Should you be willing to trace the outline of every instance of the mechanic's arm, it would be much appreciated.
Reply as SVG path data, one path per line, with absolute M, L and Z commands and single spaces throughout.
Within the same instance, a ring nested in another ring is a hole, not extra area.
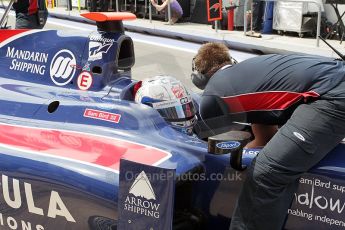
M 165 1 L 160 5 L 157 4 L 156 0 L 151 0 L 152 5 L 156 8 L 157 11 L 160 11 L 164 9 L 167 5 L 169 1 L 167 0 Z
M 253 140 L 244 147 L 249 148 L 262 147 L 266 145 L 273 136 L 274 136 L 278 129 L 278 127 L 277 125 L 273 125 L 255 124 L 251 124 L 252 131 L 254 135 L 254 140 Z
M 223 111 L 221 106 L 222 106 L 216 96 L 207 96 L 203 95 L 199 106 L 200 111 L 200 115 L 202 119 L 208 119 L 217 117 L 222 116 L 224 115 Z
M 230 131 L 234 126 L 227 111 L 227 107 L 218 96 L 207 96 L 203 95 L 199 107 L 199 112 L 200 118 L 197 123 L 195 127 L 195 131 L 199 138 L 203 139 L 212 136 L 222 133 Z

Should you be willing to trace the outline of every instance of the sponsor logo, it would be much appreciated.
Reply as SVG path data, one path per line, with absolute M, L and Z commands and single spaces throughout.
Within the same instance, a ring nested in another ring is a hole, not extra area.
M 22 182 L 16 178 L 10 179 L 7 175 L 1 174 L 1 186 L 2 194 L 4 202 L 4 206 L 7 205 L 9 208 L 22 211 L 27 209 L 28 213 L 55 219 L 57 216 L 60 220 L 62 218 L 69 222 L 76 222 L 74 218 L 71 214 L 58 192 L 53 190 L 50 193 L 48 206 L 45 204 L 41 206 L 38 206 L 38 202 L 35 202 L 35 198 L 39 197 L 39 194 L 34 194 L 35 190 L 33 189 L 31 184 L 26 182 Z M 40 224 L 34 225 L 27 221 L 22 220 L 18 220 L 10 216 L 5 216 L 0 212 L 0 225 L 2 226 L 6 224 L 10 229 L 31 229 L 31 225 L 35 230 L 42 230 L 45 228 Z M 7 211 L 5 212 L 10 213 L 15 213 L 16 211 L 11 212 Z M 1 207 L 3 211 L 5 207 Z M 30 226 L 30 228 L 25 227 Z
M 83 68 L 81 66 L 77 65 L 72 65 L 71 64 L 72 68 L 78 69 L 76 70 L 81 70 Z
M 154 97 L 155 98 L 157 99 L 152 99 L 154 98 L 150 99 L 154 101 L 155 100 L 159 102 L 162 102 L 160 101 L 164 100 L 164 95 L 165 97 L 164 93 L 158 93 L 160 94 L 155 94 Z
M 189 97 L 184 97 L 180 99 L 181 104 L 186 104 L 190 102 L 191 100 L 191 98 Z
M 11 216 L 6 216 L 9 214 L 5 213 L 7 214 L 0 213 L 0 223 L 1 229 L 5 229 L 22 230 L 44 230 L 44 226 L 43 226 L 40 224 L 35 224 L 25 220 L 17 218 L 15 218 Z
M 200 144 L 204 143 L 199 140 L 199 139 L 191 137 L 194 139 L 189 139 L 185 141 L 187 143 L 196 144 Z
M 216 3 L 214 4 L 210 7 L 210 11 L 213 10 L 214 10 L 214 12 L 218 11 L 220 9 L 221 5 L 220 3 Z
M 339 197 L 331 197 L 331 195 L 335 194 L 332 190 L 337 191 L 342 191 L 338 189 L 340 185 L 333 184 L 329 181 L 325 182 L 318 178 L 305 178 L 301 177 L 299 181 L 301 185 L 302 184 L 308 185 L 312 188 L 306 190 L 301 193 L 295 193 L 295 200 L 297 204 L 302 205 L 310 209 L 314 207 L 323 210 L 331 211 L 332 212 L 336 212 L 340 214 L 345 210 L 345 202 L 341 199 L 336 199 Z M 338 196 L 342 195 L 337 194 Z
M 78 77 L 77 84 L 80 90 L 87 90 L 91 87 L 93 80 L 93 78 L 90 72 L 84 71 L 83 72 L 82 71 Z
M 262 150 L 260 149 L 253 149 L 249 148 L 251 149 L 244 148 L 242 152 L 244 154 L 251 155 L 255 155 L 260 154 L 258 153 Z
M 297 132 L 293 132 L 294 136 L 295 136 L 302 141 L 305 141 L 305 139 L 303 135 Z
M 168 169 L 139 164 L 131 160 L 127 156 L 123 156 L 127 159 L 121 159 L 120 163 L 119 188 L 118 200 L 119 204 L 119 220 L 118 229 L 136 230 L 140 225 L 140 229 L 170 229 L 171 227 L 173 212 L 173 201 L 175 185 L 175 169 Z
M 96 110 L 90 109 L 85 109 L 84 114 L 83 116 L 85 117 L 102 120 L 111 122 L 115 123 L 119 123 L 121 116 L 120 114 L 111 113 L 103 111 Z
M 48 61 L 48 54 L 39 52 L 35 52 L 24 50 L 20 50 L 13 47 L 7 47 L 6 57 L 12 59 L 11 64 L 9 68 L 11 70 L 18 71 L 35 74 L 42 75 L 44 75 L 46 70 L 46 64 Z
M 160 109 L 170 107 L 180 106 L 180 102 L 176 100 L 172 100 L 168 101 L 164 101 L 153 103 L 153 108 L 158 109 Z
M 216 144 L 216 147 L 222 149 L 234 149 L 239 147 L 240 146 L 240 142 L 236 141 L 230 141 L 226 142 L 221 142 Z
M 90 42 L 89 45 L 89 60 L 93 61 L 94 60 L 98 60 L 102 59 L 102 55 L 108 52 L 111 47 L 114 44 L 111 42 Z
M 73 78 L 76 70 L 73 66 L 76 66 L 76 59 L 73 53 L 66 49 L 64 49 L 56 53 L 51 62 L 50 69 L 50 75 L 52 80 L 56 85 L 61 86 L 68 84 Z
M 125 198 L 124 210 L 135 213 L 158 219 L 160 217 L 160 213 L 159 209 L 161 204 L 155 202 L 156 198 L 154 191 L 148 178 L 145 172 L 143 170 L 136 178 L 129 190 L 129 195 Z
M 102 42 L 111 43 L 115 42 L 115 40 L 110 38 L 106 38 L 101 35 L 103 34 L 94 34 L 90 36 L 90 41 L 95 41 Z
M 288 210 L 289 218 L 286 226 L 288 230 L 297 223 L 304 229 L 312 229 L 310 226 L 316 229 L 343 229 L 345 226 L 344 214 L 345 210 L 345 203 L 343 197 L 344 187 L 345 187 L 341 180 L 339 180 L 329 177 L 308 173 L 300 178 L 298 189 L 294 194 L 294 199 L 291 206 Z
M 181 98 L 185 96 L 185 92 L 184 88 L 180 85 L 173 85 L 171 89 L 176 98 Z
M 151 199 L 156 200 L 156 197 L 154 193 L 153 189 L 149 180 L 147 176 L 144 171 L 142 171 L 135 180 L 131 187 L 129 191 L 130 194 L 132 194 L 137 197 L 141 197 L 146 199 L 149 200 Z
M 90 63 L 86 63 L 84 67 L 83 66 L 82 70 L 88 71 L 92 70 L 90 68 Z

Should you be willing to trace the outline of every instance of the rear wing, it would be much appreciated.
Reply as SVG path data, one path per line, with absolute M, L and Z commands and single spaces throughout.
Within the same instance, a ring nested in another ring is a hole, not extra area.
M 136 15 L 126 12 L 91 12 L 87 13 L 84 13 L 80 15 L 90 20 L 95 21 L 97 25 L 97 29 L 100 31 L 113 32 L 117 32 L 124 33 L 124 29 L 122 21 L 125 20 L 134 20 L 136 19 Z

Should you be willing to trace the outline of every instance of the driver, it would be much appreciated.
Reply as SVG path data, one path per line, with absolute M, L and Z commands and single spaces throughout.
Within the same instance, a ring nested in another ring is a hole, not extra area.
M 189 90 L 178 80 L 170 76 L 156 76 L 144 80 L 137 83 L 134 88 L 135 102 L 145 104 L 155 108 L 166 121 L 176 130 L 189 135 L 193 135 L 193 128 L 197 120 L 196 117 L 196 110 Z

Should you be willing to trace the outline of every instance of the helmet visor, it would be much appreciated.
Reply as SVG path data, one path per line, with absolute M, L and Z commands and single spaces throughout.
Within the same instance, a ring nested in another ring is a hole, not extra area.
M 188 100 L 189 102 L 182 104 L 181 103 L 182 98 L 178 100 L 170 101 L 166 101 L 155 103 L 153 103 L 153 108 L 154 108 L 160 113 L 162 117 L 168 121 L 180 121 L 183 119 L 194 117 L 195 113 L 196 115 L 196 110 L 192 101 Z

